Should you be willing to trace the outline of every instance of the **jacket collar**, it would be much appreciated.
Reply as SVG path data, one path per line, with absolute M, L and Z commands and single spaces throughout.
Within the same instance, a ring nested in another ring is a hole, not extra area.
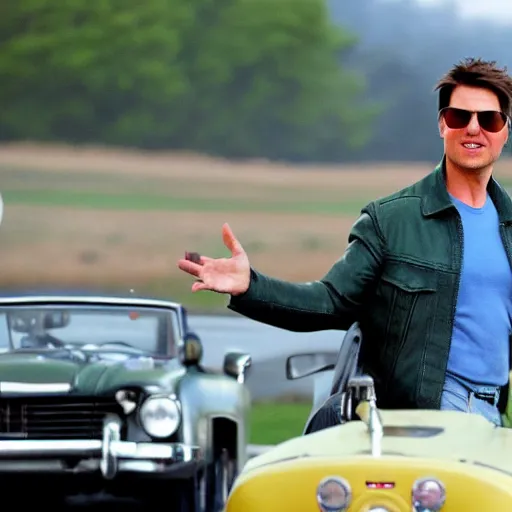
M 445 180 L 446 170 L 445 166 L 446 158 L 444 155 L 442 160 L 430 175 L 426 177 L 424 183 L 426 187 L 426 192 L 423 196 L 422 205 L 422 214 L 427 217 L 432 216 L 454 207 L 447 190 Z M 491 176 L 487 189 L 492 200 L 497 210 L 501 222 L 512 222 L 512 201 L 507 193 L 495 179 Z

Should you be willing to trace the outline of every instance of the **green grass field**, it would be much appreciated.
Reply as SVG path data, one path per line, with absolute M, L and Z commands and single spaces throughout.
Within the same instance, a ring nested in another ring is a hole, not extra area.
M 270 445 L 279 443 L 291 438 L 301 435 L 303 428 L 311 410 L 311 403 L 294 403 L 262 402 L 253 404 L 251 412 L 250 431 L 250 440 L 251 444 L 259 444 Z
M 107 193 L 66 189 L 59 190 L 31 189 L 15 189 L 5 186 L 2 193 L 7 204 L 53 207 L 67 207 L 77 209 L 92 209 L 134 211 L 219 212 L 245 212 L 290 213 L 336 214 L 352 214 L 362 207 L 367 199 L 353 198 L 342 201 L 303 201 L 295 199 L 290 196 L 286 201 L 282 198 L 265 200 L 265 198 L 249 201 L 232 197 L 228 198 L 212 198 L 188 197 L 171 193 L 163 194 L 156 191 L 152 193 L 143 192 L 139 193 L 133 192 Z

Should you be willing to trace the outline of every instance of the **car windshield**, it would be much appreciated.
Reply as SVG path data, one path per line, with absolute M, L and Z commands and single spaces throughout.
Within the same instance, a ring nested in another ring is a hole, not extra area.
M 74 305 L 62 306 L 10 306 L 0 307 L 0 351 L 24 348 L 72 348 L 96 350 L 113 350 L 142 352 L 157 356 L 174 356 L 175 343 L 179 333 L 177 312 L 168 309 L 143 307 Z

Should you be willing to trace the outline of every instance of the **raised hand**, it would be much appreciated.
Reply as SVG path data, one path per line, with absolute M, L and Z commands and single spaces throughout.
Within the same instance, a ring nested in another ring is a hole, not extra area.
M 178 267 L 185 272 L 197 278 L 197 281 L 192 284 L 192 291 L 209 290 L 221 293 L 225 293 L 233 295 L 238 295 L 248 290 L 250 279 L 250 265 L 248 257 L 242 246 L 235 236 L 228 224 L 222 225 L 222 235 L 225 246 L 231 251 L 231 258 L 212 258 L 198 255 L 194 258 L 183 258 L 178 261 Z

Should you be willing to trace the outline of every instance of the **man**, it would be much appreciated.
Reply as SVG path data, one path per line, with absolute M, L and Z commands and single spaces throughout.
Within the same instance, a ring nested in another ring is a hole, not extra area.
M 224 243 L 231 251 L 232 257 L 216 259 L 201 257 L 197 263 L 183 258 L 178 262 L 179 268 L 197 278 L 191 290 L 211 290 L 232 295 L 229 308 L 257 321 L 294 331 L 345 329 L 358 320 L 363 333 L 360 361 L 365 371 L 374 377 L 379 405 L 384 408 L 426 408 L 459 410 L 478 413 L 499 426 L 502 404 L 498 407 L 500 390 L 507 385 L 510 367 L 510 339 L 512 304 L 512 201 L 492 177 L 493 168 L 508 138 L 512 95 L 512 80 L 505 70 L 481 59 L 467 59 L 452 68 L 435 87 L 439 92 L 439 133 L 444 142 L 444 156 L 436 169 L 420 181 L 387 197 L 378 199 L 365 206 L 352 228 L 345 253 L 321 280 L 308 283 L 290 283 L 266 276 L 250 267 L 249 258 L 227 224 L 223 226 Z

